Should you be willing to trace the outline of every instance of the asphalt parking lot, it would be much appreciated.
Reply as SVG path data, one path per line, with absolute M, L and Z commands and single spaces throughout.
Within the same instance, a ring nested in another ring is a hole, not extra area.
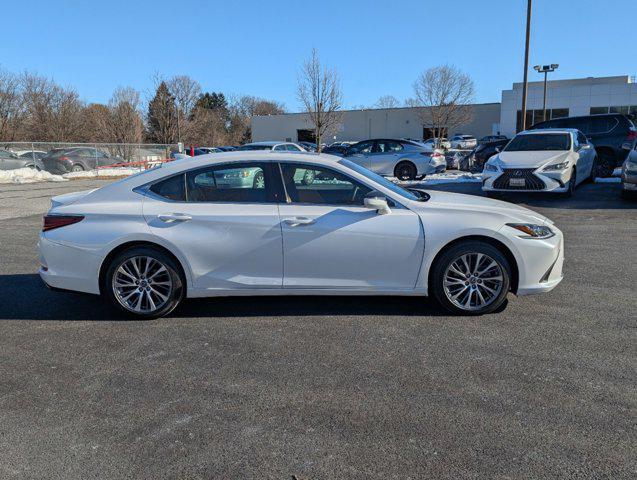
M 557 289 L 543 296 L 511 298 L 504 312 L 478 318 L 449 317 L 430 300 L 413 298 L 244 298 L 189 301 L 168 318 L 148 322 L 124 321 L 97 297 L 48 291 L 37 277 L 36 241 L 42 218 L 51 195 L 100 186 L 104 181 L 91 180 L 54 184 L 0 185 L 0 478 L 298 478 L 633 478 L 637 475 L 636 292 L 637 201 L 619 200 L 619 184 L 583 185 L 570 200 L 540 197 L 506 197 L 548 215 L 565 232 L 566 246 L 565 279 Z M 480 194 L 478 184 L 457 184 L 433 188 Z

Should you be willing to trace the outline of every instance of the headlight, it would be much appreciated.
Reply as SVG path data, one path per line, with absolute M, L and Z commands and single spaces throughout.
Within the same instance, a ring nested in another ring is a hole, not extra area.
M 560 162 L 562 163 L 553 164 L 545 166 L 543 170 L 546 171 L 555 171 L 564 170 L 568 167 L 569 163 L 567 162 Z
M 498 172 L 498 167 L 492 164 L 488 163 L 487 162 L 484 166 L 484 171 Z
M 555 234 L 549 227 L 532 224 L 515 224 L 511 223 L 506 225 L 517 230 L 524 233 L 525 235 L 519 237 L 522 238 L 545 239 L 553 237 Z

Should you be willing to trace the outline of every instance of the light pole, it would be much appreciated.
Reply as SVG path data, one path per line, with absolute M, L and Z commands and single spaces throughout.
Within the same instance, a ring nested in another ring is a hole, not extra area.
M 522 98 L 522 130 L 526 130 L 526 112 L 527 100 L 528 78 L 529 49 L 530 39 L 531 18 L 532 6 L 532 0 L 527 0 L 527 8 L 526 31 L 525 56 L 524 63 L 523 89 Z
M 551 64 L 549 65 L 537 65 L 533 67 L 538 73 L 544 73 L 544 86 L 543 109 L 543 121 L 547 120 L 546 115 L 547 86 L 547 74 L 556 70 L 559 66 L 559 64 Z

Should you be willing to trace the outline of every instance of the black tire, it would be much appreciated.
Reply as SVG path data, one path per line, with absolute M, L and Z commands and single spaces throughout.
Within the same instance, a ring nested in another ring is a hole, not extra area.
M 614 157 L 611 152 L 603 150 L 598 152 L 597 156 L 598 160 L 597 165 L 595 176 L 603 178 L 611 177 L 616 166 L 616 162 Z
M 444 251 L 436 260 L 430 275 L 430 290 L 441 306 L 453 314 L 466 315 L 481 315 L 491 313 L 498 310 L 506 300 L 511 283 L 511 267 L 505 256 L 497 248 L 487 243 L 473 240 L 469 240 L 453 246 Z M 465 309 L 460 307 L 449 298 L 444 285 L 446 271 L 456 260 L 467 254 L 481 254 L 489 257 L 496 262 L 502 277 L 500 291 L 490 299 L 488 304 L 481 308 Z
M 71 169 L 72 172 L 80 172 L 85 170 L 83 166 L 84 165 L 78 164 L 74 164 Z
M 110 262 L 105 273 L 101 287 L 101 291 L 104 297 L 113 305 L 122 312 L 128 316 L 140 319 L 149 319 L 158 318 L 167 315 L 177 307 L 184 297 L 185 291 L 185 279 L 181 268 L 172 258 L 161 251 L 151 247 L 133 247 L 116 255 Z M 170 279 L 171 285 L 170 291 L 164 291 L 168 298 L 161 306 L 154 310 L 137 312 L 125 307 L 118 298 L 113 284 L 113 280 L 117 270 L 128 260 L 136 257 L 146 257 L 151 258 L 166 268 L 166 272 L 164 276 Z
M 414 180 L 417 174 L 417 170 L 414 164 L 408 161 L 400 161 L 396 166 L 394 172 L 394 176 L 398 179 L 402 181 Z
M 568 183 L 567 190 L 560 195 L 565 198 L 569 198 L 573 195 L 577 179 L 577 172 L 575 168 L 574 167 L 570 178 Z
M 597 166 L 599 161 L 597 154 L 594 158 L 593 163 L 589 177 L 586 180 L 587 183 L 594 183 L 594 181 L 596 177 L 597 170 Z

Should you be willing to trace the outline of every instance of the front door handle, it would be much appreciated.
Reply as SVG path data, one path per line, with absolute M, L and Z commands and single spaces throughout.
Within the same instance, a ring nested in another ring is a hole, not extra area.
M 294 227 L 310 225 L 314 224 L 316 221 L 315 219 L 306 217 L 292 217 L 294 218 L 289 218 L 284 220 L 285 224 L 291 227 Z
M 158 215 L 158 219 L 166 223 L 181 222 L 188 221 L 192 219 L 191 215 L 180 213 L 169 213 L 163 214 Z

